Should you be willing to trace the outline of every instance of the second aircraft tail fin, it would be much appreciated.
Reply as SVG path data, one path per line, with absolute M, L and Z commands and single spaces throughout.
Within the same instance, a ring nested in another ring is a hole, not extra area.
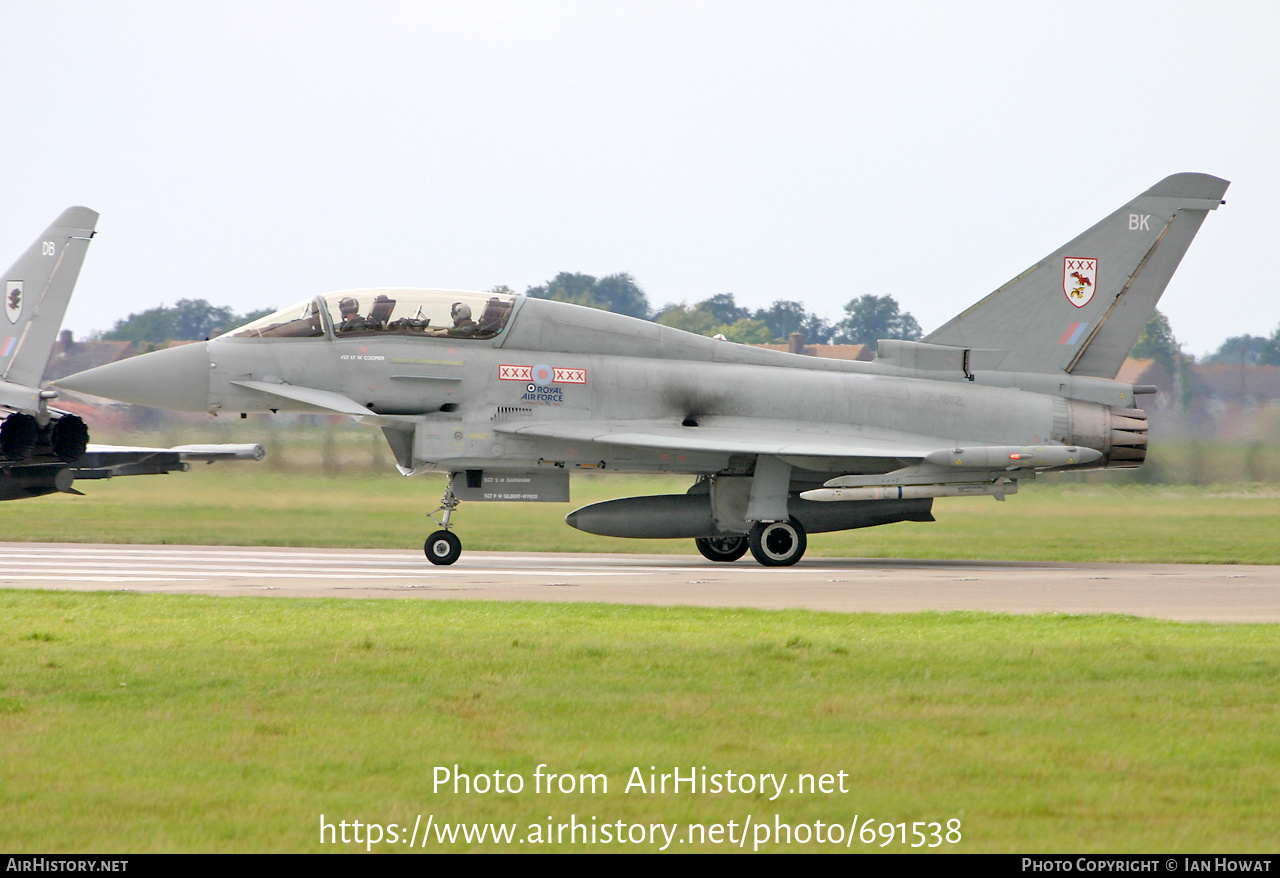
M 1230 182 L 1202 173 L 1180 173 L 1163 180 L 924 338 L 925 343 L 1007 351 L 998 368 L 1003 371 L 1050 373 L 1062 371 L 1079 376 L 1114 378 L 1209 211 L 1218 207 Z
M 71 207 L 64 211 L 3 276 L 3 315 L 0 319 L 0 381 L 33 389 L 39 385 L 57 337 L 99 215 L 87 207 Z

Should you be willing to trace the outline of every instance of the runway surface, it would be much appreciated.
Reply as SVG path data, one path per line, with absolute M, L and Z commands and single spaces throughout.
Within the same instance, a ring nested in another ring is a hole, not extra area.
M 1280 622 L 1280 566 L 1097 564 L 808 558 L 793 568 L 762 569 L 747 558 L 733 564 L 715 564 L 697 556 L 467 552 L 454 567 L 432 567 L 418 551 L 378 550 L 0 543 L 0 587 L 302 597 L 596 601 L 613 603 L 810 609 L 849 612 L 893 612 L 963 610 L 1007 612 L 1117 613 L 1185 621 Z

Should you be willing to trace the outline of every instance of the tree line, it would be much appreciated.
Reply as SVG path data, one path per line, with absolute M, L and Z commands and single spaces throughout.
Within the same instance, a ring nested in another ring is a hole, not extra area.
M 173 340 L 202 340 L 245 324 L 274 312 L 276 308 L 272 307 L 241 314 L 226 306 L 215 306 L 203 299 L 180 299 L 171 307 L 162 305 L 137 313 L 132 313 L 116 322 L 111 330 L 93 335 L 90 339 L 142 342 L 157 344 Z
M 525 293 L 530 297 L 562 301 L 615 312 L 707 336 L 721 335 L 731 341 L 748 344 L 785 343 L 793 332 L 801 332 L 807 344 L 872 344 L 879 338 L 919 339 L 923 333 L 913 315 L 902 311 L 892 296 L 863 295 L 846 303 L 842 317 L 833 322 L 805 309 L 802 303 L 794 300 L 777 300 L 767 307 L 754 310 L 738 305 L 732 292 L 717 294 L 694 304 L 681 303 L 652 308 L 647 296 L 630 274 L 622 273 L 598 279 L 588 274 L 562 272 L 542 285 L 529 287 Z M 503 286 L 499 291 L 512 292 Z
M 776 300 L 766 308 L 751 309 L 738 304 L 732 292 L 720 293 L 695 303 L 676 303 L 653 308 L 645 292 L 628 272 L 599 278 L 581 273 L 561 272 L 555 278 L 526 290 L 525 295 L 606 310 L 708 336 L 721 335 L 731 341 L 748 344 L 786 343 L 793 331 L 803 335 L 806 344 L 873 344 L 880 338 L 919 340 L 922 328 L 911 314 L 902 310 L 892 295 L 864 294 L 845 303 L 842 316 L 832 322 L 806 308 L 797 300 Z M 111 330 L 92 336 L 100 339 L 158 343 L 174 340 L 201 340 L 234 328 L 276 311 L 274 307 L 241 314 L 226 306 L 215 306 L 203 299 L 179 299 L 174 306 L 158 306 L 117 321 Z M 1254 365 L 1280 365 L 1280 326 L 1268 337 L 1248 334 L 1229 338 L 1202 362 Z M 1163 314 L 1156 310 L 1134 346 L 1131 356 L 1154 359 L 1174 374 L 1188 361 Z M 499 285 L 490 292 L 513 295 L 511 288 Z
M 1204 359 L 1204 363 L 1222 363 L 1252 365 L 1280 365 L 1280 325 L 1269 337 L 1257 336 L 1248 334 L 1228 338 L 1215 352 Z

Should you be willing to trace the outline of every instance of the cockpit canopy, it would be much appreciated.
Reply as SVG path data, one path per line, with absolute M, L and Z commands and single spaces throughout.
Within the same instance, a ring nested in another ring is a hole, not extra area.
M 328 336 L 399 335 L 464 339 L 492 339 L 504 331 L 514 306 L 514 296 L 440 290 L 394 289 L 373 289 L 329 293 L 294 305 L 252 322 L 227 335 L 242 338 L 304 338 Z

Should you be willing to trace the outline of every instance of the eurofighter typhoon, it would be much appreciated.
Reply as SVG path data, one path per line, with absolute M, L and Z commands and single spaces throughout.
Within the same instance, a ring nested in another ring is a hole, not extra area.
M 44 374 L 99 216 L 94 210 L 79 206 L 66 209 L 10 268 L 4 279 L 4 318 L 0 318 L 0 474 L 0 500 L 26 499 L 59 492 L 76 494 L 75 481 L 186 471 L 194 461 L 259 460 L 264 455 L 260 445 L 197 445 L 166 448 L 112 446 L 89 444 L 89 428 L 80 416 L 51 407 L 59 393 L 44 386 Z
M 567 515 L 567 524 L 590 533 L 633 538 L 691 538 L 706 559 L 730 563 L 749 551 L 762 566 L 792 565 L 804 555 L 807 535 L 905 521 L 931 521 L 934 497 L 1015 494 L 1019 483 L 1047 471 L 1138 467 L 1147 455 L 1147 420 L 1136 399 L 1155 390 L 1113 380 L 1205 217 L 1221 203 L 1229 182 L 1203 174 L 1183 172 L 1161 181 L 918 342 L 881 339 L 874 362 L 830 360 L 740 345 L 581 306 L 516 296 L 423 289 L 369 289 L 322 294 L 204 343 L 164 350 L 87 371 L 57 382 L 61 387 L 151 406 L 216 413 L 283 411 L 344 414 L 381 427 L 402 473 L 445 472 L 450 479 L 424 553 L 434 564 L 452 564 L 462 552 L 451 518 L 461 500 L 568 501 L 571 472 L 687 473 L 696 479 L 685 494 L 634 497 L 591 504 Z

